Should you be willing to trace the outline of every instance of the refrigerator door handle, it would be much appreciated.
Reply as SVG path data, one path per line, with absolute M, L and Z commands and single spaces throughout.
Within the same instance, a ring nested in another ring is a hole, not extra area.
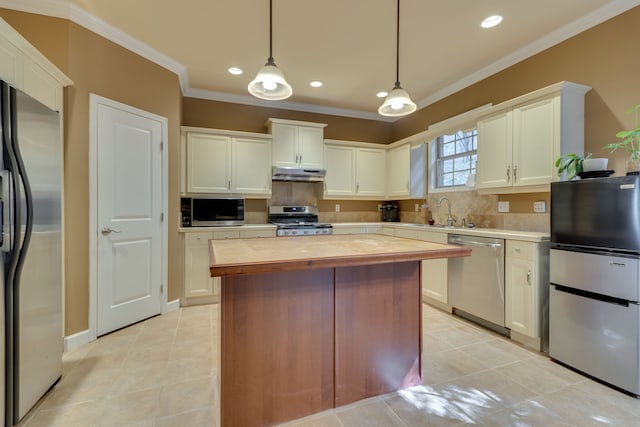
M 1 234 L 0 251 L 3 252 L 9 252 L 13 249 L 14 236 L 12 231 L 13 217 L 12 215 L 13 209 L 12 183 L 12 176 L 11 172 L 7 170 L 0 171 L 0 219 L 2 222 Z

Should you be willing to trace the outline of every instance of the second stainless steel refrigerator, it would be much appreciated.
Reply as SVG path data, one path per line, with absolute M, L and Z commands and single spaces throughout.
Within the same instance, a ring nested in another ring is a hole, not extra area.
M 4 300 L 5 366 L 5 426 L 14 426 L 61 376 L 63 343 L 62 318 L 62 236 L 61 232 L 62 156 L 59 120 L 59 114 L 4 82 L 0 82 L 2 155 L 0 162 L 0 208 L 2 220 L 2 252 Z
M 550 308 L 550 334 L 549 353 L 551 358 L 633 395 L 640 395 L 640 176 L 623 176 L 619 177 L 586 179 L 580 181 L 553 183 L 551 195 Z

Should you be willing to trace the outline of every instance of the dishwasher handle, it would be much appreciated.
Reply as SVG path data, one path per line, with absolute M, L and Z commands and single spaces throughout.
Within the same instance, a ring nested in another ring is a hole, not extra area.
M 486 247 L 487 248 L 498 249 L 502 247 L 502 244 L 498 243 L 488 243 L 471 240 L 464 239 L 460 238 L 450 237 L 448 243 L 450 244 L 466 246 Z

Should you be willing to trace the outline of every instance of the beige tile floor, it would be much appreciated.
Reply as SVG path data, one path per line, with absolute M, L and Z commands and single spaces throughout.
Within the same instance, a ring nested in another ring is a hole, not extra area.
M 640 426 L 640 401 L 608 388 L 555 364 L 543 355 L 529 351 L 491 332 L 424 304 L 424 353 L 423 357 L 424 385 L 374 398 L 291 422 L 287 426 L 347 427 L 356 426 L 438 426 L 461 425 L 500 426 Z M 19 427 L 62 426 L 134 426 L 138 427 L 165 426 L 217 426 L 219 414 L 218 367 L 217 305 L 187 308 L 137 324 L 104 337 L 65 354 L 63 378 L 25 419 Z

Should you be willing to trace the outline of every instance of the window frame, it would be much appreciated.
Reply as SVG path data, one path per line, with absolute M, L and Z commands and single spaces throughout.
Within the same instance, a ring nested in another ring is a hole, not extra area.
M 456 191 L 473 189 L 476 187 L 467 187 L 465 178 L 465 183 L 455 185 L 440 185 L 442 178 L 445 174 L 452 174 L 454 182 L 456 172 L 460 173 L 465 172 L 467 176 L 476 172 L 477 164 L 477 147 L 478 143 L 477 128 L 478 127 L 474 126 L 470 128 L 453 130 L 446 132 L 442 132 L 431 141 L 432 147 L 431 151 L 433 160 L 431 163 L 433 172 L 431 190 L 434 191 Z M 472 137 L 474 149 L 460 152 L 456 152 L 459 142 Z M 471 157 L 469 161 L 469 167 L 461 170 L 455 170 L 455 165 L 456 159 L 466 158 Z M 454 144 L 454 154 L 448 154 L 443 153 L 443 144 Z M 445 161 L 452 161 L 452 168 L 451 172 L 441 170 Z M 450 135 L 454 137 L 452 140 L 446 142 L 443 140 L 446 135 Z

